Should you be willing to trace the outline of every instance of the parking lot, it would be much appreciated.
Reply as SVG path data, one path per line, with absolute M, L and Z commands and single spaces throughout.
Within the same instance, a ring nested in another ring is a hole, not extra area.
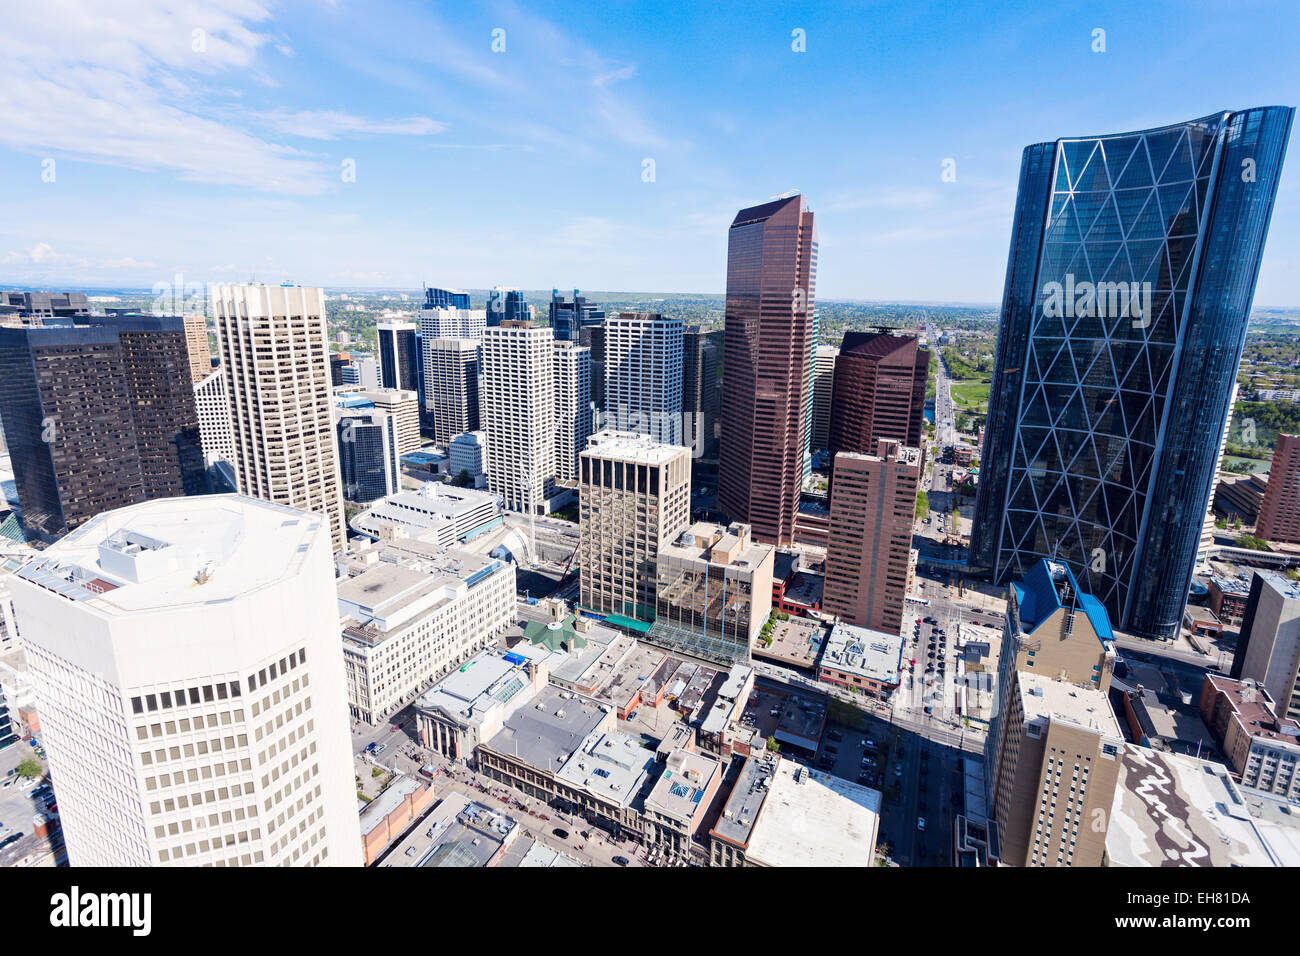
M 0 752 L 0 844 L 6 843 L 22 834 L 30 834 L 33 830 L 33 818 L 37 812 L 47 812 L 50 806 L 56 806 L 53 793 L 48 786 L 43 786 L 36 780 L 25 780 L 12 773 L 22 759 L 36 756 L 35 750 L 25 741 L 20 741 Z

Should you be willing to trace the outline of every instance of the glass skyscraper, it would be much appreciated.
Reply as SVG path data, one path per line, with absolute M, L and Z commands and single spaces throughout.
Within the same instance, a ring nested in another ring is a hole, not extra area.
M 1022 578 L 1044 557 L 1065 562 L 1123 630 L 1148 638 L 1173 638 L 1179 630 L 1245 334 L 1261 256 L 1293 115 L 1291 108 L 1266 107 L 1215 115 L 1143 132 L 1055 141 L 1028 147 L 1023 154 L 971 542 L 970 565 L 989 571 L 996 582 Z

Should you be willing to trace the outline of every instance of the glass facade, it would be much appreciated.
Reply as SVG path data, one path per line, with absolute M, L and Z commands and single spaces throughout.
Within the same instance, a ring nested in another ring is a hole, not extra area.
M 971 564 L 989 571 L 998 583 L 1023 576 L 1042 557 L 1065 561 L 1123 629 L 1144 637 L 1167 638 L 1178 633 L 1245 334 L 1258 269 L 1293 113 L 1290 108 L 1269 107 L 1212 116 L 1138 133 L 1077 139 L 1030 146 L 1023 155 L 971 547 Z

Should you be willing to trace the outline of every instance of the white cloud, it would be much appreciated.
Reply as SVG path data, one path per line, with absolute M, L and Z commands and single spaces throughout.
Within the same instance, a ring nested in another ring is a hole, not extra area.
M 346 134 L 373 134 L 418 136 L 435 134 L 446 130 L 446 124 L 421 116 L 383 120 L 373 120 L 339 111 L 304 110 L 295 112 L 278 110 L 254 114 L 257 119 L 277 131 L 287 135 L 324 140 L 331 140 Z

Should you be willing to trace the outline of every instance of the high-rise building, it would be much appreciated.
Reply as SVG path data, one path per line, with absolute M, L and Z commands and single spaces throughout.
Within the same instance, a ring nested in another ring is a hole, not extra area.
M 359 866 L 362 860 L 329 527 L 320 516 L 237 495 L 156 500 L 101 514 L 57 543 L 11 579 L 14 605 L 34 681 L 42 736 L 58 786 L 59 812 L 72 866 Z
M 415 323 L 403 322 L 381 322 L 377 325 L 380 371 L 380 385 L 385 388 L 419 392 L 419 367 L 421 363 L 419 328 Z
M 232 432 L 229 399 L 226 390 L 226 378 L 222 369 L 217 367 L 203 380 L 194 386 L 194 395 L 199 426 L 200 442 L 204 455 L 205 463 L 210 466 L 217 460 L 234 462 L 234 441 Z
M 212 286 L 208 295 L 216 320 L 218 348 L 230 403 L 235 473 L 242 494 L 324 515 L 329 522 L 335 551 L 347 547 L 329 378 L 324 296 L 321 289 L 291 285 L 271 286 L 251 284 Z
M 470 308 L 468 293 L 436 289 L 426 289 L 426 302 L 420 311 L 420 334 L 426 348 L 429 340 L 441 338 L 471 338 L 481 340 L 486 324 L 484 310 Z
M 721 384 L 718 374 L 722 345 L 722 331 L 708 331 L 699 326 L 691 326 L 684 329 L 682 374 L 683 441 L 691 447 L 694 458 L 716 463 L 718 452 L 718 432 L 721 392 Z
M 459 434 L 480 429 L 480 377 L 482 345 L 481 340 L 469 338 L 434 338 L 425 340 L 425 404 L 435 442 L 446 443 Z
M 1102 861 L 1124 737 L 1107 698 L 1115 660 L 1114 637 L 1106 611 L 1098 599 L 1082 591 L 1067 565 L 1041 560 L 1023 581 L 1010 585 L 1006 623 L 999 657 L 994 716 L 985 744 L 985 767 L 990 821 L 996 824 L 1003 862 L 1019 866 L 1099 866 Z
M 901 633 L 905 598 L 914 578 L 914 563 L 911 545 L 921 467 L 920 450 L 882 439 L 874 455 L 841 452 L 834 457 L 822 610 L 854 625 L 895 634 Z
M 493 287 L 489 294 L 486 310 L 486 323 L 488 327 L 499 325 L 502 321 L 526 321 L 530 319 L 529 309 L 522 292 L 518 289 L 506 287 Z
M 478 488 L 486 485 L 485 458 L 486 435 L 482 430 L 464 433 L 452 439 L 448 446 L 448 472 L 454 479 L 466 474 L 470 480 L 473 487 Z
M 366 503 L 398 492 L 401 487 L 400 455 L 397 447 L 396 420 L 392 415 L 373 407 L 364 410 L 336 409 L 340 474 L 344 498 L 349 502 Z
M 605 328 L 603 324 L 595 324 L 580 327 L 578 343 L 591 349 L 591 391 L 593 405 L 598 412 L 604 412 L 606 408 L 605 397 Z
M 569 302 L 554 289 L 549 309 L 549 319 L 555 340 L 580 342 L 580 332 L 583 327 L 604 323 L 606 313 L 600 309 L 597 303 L 591 302 L 579 294 L 579 290 L 574 289 L 573 302 Z
M 151 498 L 204 493 L 207 489 L 184 324 L 181 318 L 127 315 L 92 317 L 90 324 L 0 328 L 0 414 L 12 463 L 24 528 L 30 538 L 49 542 L 103 511 Z
M 593 412 L 590 397 L 590 384 L 591 374 L 590 349 L 571 342 L 554 342 L 554 375 L 556 426 L 556 479 L 566 481 L 576 481 L 578 476 L 578 456 L 585 447 L 593 429 Z
M 580 605 L 596 613 L 647 622 L 655 618 L 658 553 L 690 527 L 690 449 L 658 442 L 651 436 L 638 433 L 603 431 L 594 435 L 580 457 L 579 500 Z
M 682 358 L 684 325 L 681 320 L 654 313 L 616 313 L 605 320 L 605 397 L 608 420 L 612 429 L 648 434 L 667 444 L 681 444 L 684 440 L 682 425 Z
M 1250 679 L 1262 685 L 1277 705 L 1279 712 L 1292 719 L 1300 719 L 1300 585 L 1273 571 L 1256 571 L 1252 578 L 1250 590 L 1230 673 L 1234 679 Z
M 329 354 L 329 361 L 330 383 L 332 387 L 338 387 L 349 383 L 345 381 L 345 377 L 358 378 L 355 374 L 345 375 L 345 370 L 351 365 L 351 354 L 347 352 L 337 352 Z
M 1224 113 L 1137 133 L 1065 139 L 1028 147 L 1023 155 L 969 559 L 999 582 L 1023 575 L 1043 557 L 1067 563 L 1125 631 L 1149 638 L 1170 638 L 1179 632 L 1206 510 L 1293 111 L 1289 108 L 1269 107 Z
M 419 404 L 416 393 L 409 390 L 383 387 L 375 389 L 367 389 L 360 386 L 344 386 L 334 390 L 337 401 L 343 401 L 349 409 L 374 408 L 394 416 L 397 440 L 397 452 L 399 456 L 420 450 L 422 446 L 419 418 Z
M 541 513 L 554 493 L 556 412 L 554 404 L 554 348 L 551 330 L 524 322 L 504 323 L 485 332 L 483 342 L 484 417 L 482 426 L 486 434 L 488 489 L 502 496 L 503 507 L 516 512 Z
M 1288 435 L 1279 433 L 1265 491 L 1256 526 L 1256 535 L 1265 540 L 1289 543 L 1300 543 L 1300 435 Z
M 63 293 L 6 291 L 0 293 L 0 309 L 11 311 L 15 314 L 36 319 L 57 318 L 74 319 L 91 316 L 88 299 L 86 293 Z
M 188 315 L 183 318 L 192 381 L 191 385 L 197 385 L 208 377 L 212 372 L 212 367 L 205 316 L 201 315 Z
M 830 449 L 829 440 L 835 369 L 839 348 L 832 346 L 817 346 L 814 358 L 814 370 L 813 393 L 814 398 L 811 443 L 812 449 L 821 451 Z
M 850 332 L 845 335 L 835 363 L 833 393 L 829 425 L 828 448 L 832 458 L 839 452 L 872 453 L 881 439 L 891 439 L 913 448 L 921 448 L 924 405 L 930 353 L 920 347 L 916 335 L 894 335 L 888 332 Z
M 798 511 L 807 438 L 804 434 L 813 336 L 817 238 L 814 217 L 801 194 L 740 210 L 729 229 L 725 315 L 722 420 L 717 505 L 733 520 L 750 524 L 756 539 L 781 546 L 793 544 L 795 517 Z

